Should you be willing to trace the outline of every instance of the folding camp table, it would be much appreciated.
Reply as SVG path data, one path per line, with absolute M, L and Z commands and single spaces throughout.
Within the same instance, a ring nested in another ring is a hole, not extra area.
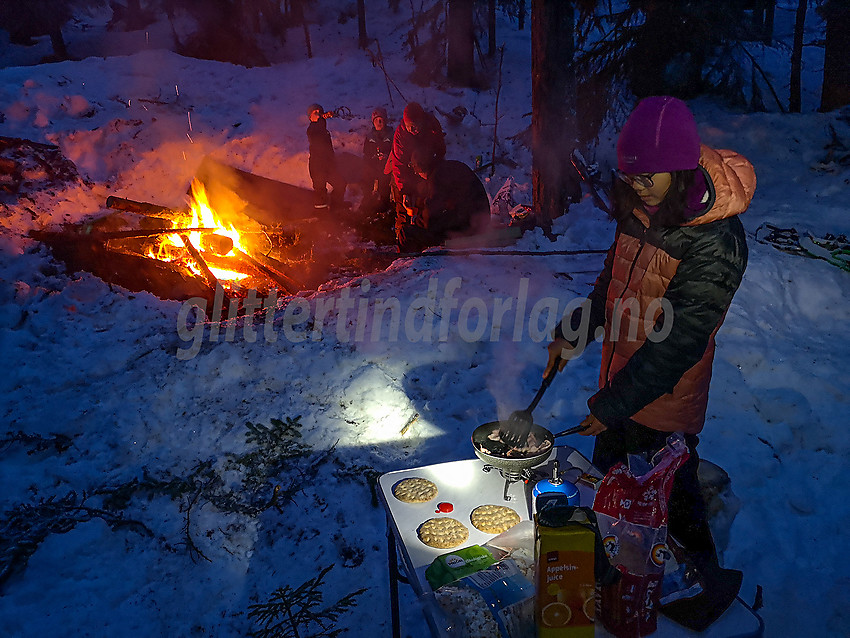
M 423 611 L 433 638 L 451 638 L 453 634 L 425 576 L 425 571 L 434 559 L 450 550 L 429 547 L 419 540 L 416 529 L 425 521 L 436 516 L 450 516 L 467 524 L 472 510 L 483 504 L 500 504 L 514 509 L 523 521 L 531 519 L 531 482 L 506 480 L 496 468 L 488 468 L 481 459 L 475 458 L 395 471 L 381 475 L 378 480 L 378 495 L 387 515 L 388 557 L 391 612 L 393 638 L 400 638 L 398 595 L 398 582 L 409 584 L 423 605 Z M 659 614 L 657 632 L 653 635 L 659 638 L 697 636 L 708 638 L 757 638 L 763 635 L 764 626 L 762 620 L 754 610 L 738 598 L 723 615 L 704 632 L 695 634 Z M 600 477 L 599 473 L 581 453 L 566 445 L 555 446 L 549 460 L 533 469 L 536 479 L 552 476 L 553 461 L 557 460 L 565 479 L 575 482 L 580 474 L 587 473 Z M 399 481 L 413 477 L 426 478 L 438 486 L 438 497 L 426 503 L 405 503 L 394 497 L 392 489 Z M 468 523 L 469 537 L 463 546 L 483 545 L 497 535 L 481 532 Z M 592 505 L 594 489 L 579 482 L 580 505 Z M 437 506 L 441 503 L 449 503 L 453 507 L 450 513 L 439 512 Z M 606 637 L 611 635 L 597 623 L 595 636 Z

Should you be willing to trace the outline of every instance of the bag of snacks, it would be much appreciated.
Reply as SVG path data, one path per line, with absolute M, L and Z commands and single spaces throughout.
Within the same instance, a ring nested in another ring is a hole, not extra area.
M 534 585 L 524 575 L 512 559 L 506 559 L 437 589 L 433 594 L 449 622 L 448 634 L 454 638 L 535 638 L 534 611 Z
M 637 458 L 632 468 L 620 463 L 611 468 L 598 488 L 593 507 L 608 558 L 621 574 L 620 580 L 615 584 L 602 587 L 597 614 L 605 628 L 619 638 L 637 638 L 654 632 L 657 627 L 657 613 L 667 551 L 667 505 L 675 472 L 688 458 L 687 447 L 681 434 L 674 434 L 668 438 L 667 445 L 639 469 Z

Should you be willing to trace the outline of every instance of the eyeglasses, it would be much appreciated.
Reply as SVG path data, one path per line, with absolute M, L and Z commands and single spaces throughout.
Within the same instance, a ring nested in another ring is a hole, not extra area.
M 630 175 L 618 169 L 615 172 L 616 176 L 622 181 L 630 186 L 634 187 L 635 184 L 646 189 L 651 188 L 654 184 L 653 177 L 656 173 L 649 174 L 649 173 Z

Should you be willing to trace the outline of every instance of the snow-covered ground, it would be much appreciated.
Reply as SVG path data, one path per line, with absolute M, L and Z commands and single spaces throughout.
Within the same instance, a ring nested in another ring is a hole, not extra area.
M 150 529 L 111 528 L 99 517 L 46 537 L 25 566 L 0 584 L 0 623 L 6 636 L 243 636 L 253 627 L 247 608 L 285 585 L 297 586 L 333 563 L 324 590 L 326 604 L 364 586 L 368 589 L 338 623 L 353 635 L 389 635 L 384 512 L 373 505 L 367 475 L 474 456 L 468 438 L 475 426 L 525 405 L 538 387 L 545 358 L 547 306 L 587 295 L 601 263 L 601 256 L 426 256 L 396 261 L 385 271 L 329 286 L 306 299 L 398 300 L 403 314 L 397 339 L 350 312 L 345 326 L 331 313 L 321 329 L 300 324 L 285 332 L 280 308 L 273 336 L 211 340 L 208 327 L 196 356 L 176 356 L 192 346 L 193 335 L 177 332 L 181 303 L 117 289 L 90 275 L 67 276 L 25 232 L 105 215 L 108 194 L 179 207 L 196 168 L 205 155 L 270 178 L 308 186 L 305 105 L 318 100 L 326 108 L 348 106 L 355 118 L 329 123 L 337 148 L 359 154 L 371 109 L 383 104 L 396 124 L 406 99 L 448 112 L 461 105 L 475 115 L 447 128 L 448 157 L 471 163 L 490 149 L 495 92 L 416 86 L 407 81 L 408 63 L 400 53 L 403 17 L 370 9 L 369 32 L 381 41 L 388 73 L 404 95 L 388 90 L 384 75 L 356 45 L 356 20 L 340 24 L 331 10 L 311 29 L 314 57 L 308 60 L 296 29 L 275 66 L 253 69 L 181 57 L 165 49 L 167 30 L 103 35 L 102 19 L 68 35 L 69 47 L 102 57 L 30 66 L 50 49 L 45 39 L 34 50 L 3 44 L 0 77 L 0 134 L 56 144 L 88 180 L 0 206 L 0 340 L 6 372 L 2 377 L 2 512 L 73 493 L 90 508 L 102 507 L 106 491 L 147 478 L 185 478 L 186 490 L 171 498 L 164 489 L 135 490 L 122 512 Z M 741 505 L 723 553 L 723 564 L 745 571 L 742 595 L 750 601 L 762 585 L 767 636 L 847 635 L 850 562 L 842 541 L 850 524 L 847 471 L 850 342 L 844 333 L 850 319 L 850 275 L 824 262 L 785 254 L 752 239 L 747 273 L 720 333 L 702 455 L 727 470 Z M 815 113 L 818 60 L 808 59 L 805 114 L 736 113 L 705 99 L 692 102 L 704 143 L 744 153 L 756 167 L 759 188 L 743 223 L 751 234 L 764 222 L 821 232 L 849 232 L 850 168 L 823 165 L 831 124 L 845 142 L 850 138 L 848 112 Z M 300 489 L 258 515 L 227 513 L 204 498 L 218 483 L 248 497 L 240 456 L 257 449 L 245 424 L 271 425 L 273 419 L 298 420 L 309 453 L 292 461 L 267 481 Z M 517 202 L 530 199 L 530 153 L 507 139 L 530 124 L 530 33 L 503 22 L 498 37 L 506 46 L 498 132 L 520 169 L 501 167 L 485 185 L 491 196 L 512 176 Z M 537 422 L 557 428 L 579 423 L 597 380 L 599 347 L 595 345 L 560 376 L 535 413 Z M 554 242 L 538 231 L 527 232 L 515 247 L 528 250 L 607 249 L 614 227 L 588 198 L 556 222 Z M 409 588 L 401 587 L 404 634 L 422 638 L 428 633 Z M 439 304 L 453 278 L 457 305 L 449 315 L 426 311 L 429 288 Z M 68 449 L 40 449 L 20 434 L 71 439 Z M 495 304 L 525 296 L 527 307 L 494 322 Z M 603 138 L 596 157 L 604 165 L 613 155 L 613 140 Z M 576 437 L 569 442 L 589 456 L 593 441 Z M 192 539 L 202 558 L 186 545 L 187 507 Z M 780 86 L 787 60 L 773 59 Z M 400 430 L 417 413 L 419 417 L 402 436 Z

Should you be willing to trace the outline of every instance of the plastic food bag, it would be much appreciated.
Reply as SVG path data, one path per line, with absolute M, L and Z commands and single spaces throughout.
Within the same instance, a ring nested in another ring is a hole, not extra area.
M 622 463 L 615 465 L 601 482 L 595 498 L 593 507 L 609 560 L 622 574 L 618 583 L 602 587 L 597 615 L 607 630 L 619 638 L 635 638 L 655 632 L 657 625 L 657 614 L 666 557 L 670 554 L 666 546 L 667 534 L 667 505 L 675 472 L 689 457 L 683 436 L 675 434 L 668 438 L 667 445 L 654 456 L 650 464 L 638 470 L 636 464 L 631 469 Z
M 459 638 L 535 638 L 534 611 L 534 585 L 522 573 L 512 559 L 506 559 L 436 590 L 434 596 L 450 622 L 449 635 Z

